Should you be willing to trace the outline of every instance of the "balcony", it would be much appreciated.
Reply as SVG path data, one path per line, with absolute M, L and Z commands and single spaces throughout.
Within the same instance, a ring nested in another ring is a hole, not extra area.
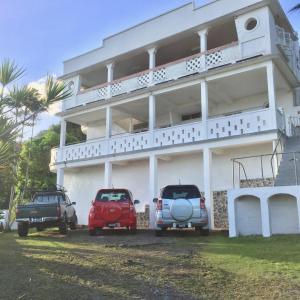
M 51 165 L 97 159 L 108 155 L 129 154 L 134 152 L 172 146 L 186 145 L 202 141 L 239 136 L 272 130 L 271 113 L 269 109 L 257 109 L 227 116 L 210 118 L 207 123 L 207 135 L 203 129 L 203 124 L 201 121 L 173 126 L 134 134 L 123 134 L 114 136 L 109 139 L 103 138 L 89 141 L 84 143 L 66 146 L 60 149 L 56 148 L 51 151 Z M 284 127 L 284 118 L 283 113 L 278 110 L 278 124 Z M 285 128 L 279 128 L 282 130 Z
M 197 74 L 218 67 L 235 63 L 243 58 L 242 56 L 238 42 L 236 42 L 210 50 L 206 52 L 194 55 L 165 64 L 159 66 L 155 68 L 131 75 L 111 82 L 103 84 L 81 91 L 73 97 L 64 101 L 62 105 L 62 111 L 97 101 L 103 101 L 119 95 L 125 94 L 165 82 L 176 80 L 187 76 Z

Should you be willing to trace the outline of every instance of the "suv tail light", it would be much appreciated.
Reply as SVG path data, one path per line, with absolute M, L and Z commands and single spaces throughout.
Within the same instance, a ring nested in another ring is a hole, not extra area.
M 162 199 L 158 199 L 157 204 L 156 210 L 157 209 L 158 210 L 162 210 Z
M 203 197 L 201 198 L 200 199 L 200 208 L 203 209 L 205 208 L 205 198 Z

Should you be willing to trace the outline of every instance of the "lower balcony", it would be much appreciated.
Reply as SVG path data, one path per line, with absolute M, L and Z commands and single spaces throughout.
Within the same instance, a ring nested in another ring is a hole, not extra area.
M 263 109 L 247 111 L 241 113 L 233 114 L 229 116 L 215 117 L 208 119 L 206 126 L 208 132 L 204 132 L 204 125 L 202 121 L 184 124 L 132 134 L 128 133 L 113 136 L 109 139 L 105 138 L 90 140 L 84 143 L 66 146 L 62 148 L 58 148 L 52 149 L 51 156 L 51 164 L 52 166 L 57 164 L 85 160 L 90 160 L 100 158 L 104 156 L 131 153 L 165 147 L 169 147 L 196 143 L 201 141 L 218 139 L 257 133 L 267 131 L 274 129 L 272 124 L 271 111 L 268 109 Z M 284 115 L 278 110 L 277 122 L 279 129 L 284 130 Z

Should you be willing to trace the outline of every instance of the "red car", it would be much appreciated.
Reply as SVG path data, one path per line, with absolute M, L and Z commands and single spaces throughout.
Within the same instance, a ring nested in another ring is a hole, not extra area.
M 95 235 L 97 231 L 101 230 L 104 228 L 127 228 L 128 230 L 135 231 L 137 226 L 136 211 L 134 205 L 139 203 L 139 200 L 133 201 L 131 192 L 125 189 L 102 189 L 98 191 L 98 192 L 94 201 L 92 201 L 92 206 L 89 213 L 89 219 L 88 226 L 90 235 Z

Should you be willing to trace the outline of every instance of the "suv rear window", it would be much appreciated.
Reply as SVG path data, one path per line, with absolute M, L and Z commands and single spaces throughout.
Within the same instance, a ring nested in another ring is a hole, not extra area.
M 128 192 L 123 190 L 112 190 L 114 191 L 107 190 L 103 190 L 98 192 L 96 197 L 96 201 L 101 202 L 107 202 L 112 201 L 121 202 L 125 202 L 130 200 L 130 196 Z
M 165 199 L 174 199 L 172 200 L 181 199 L 187 199 L 200 198 L 201 196 L 199 191 L 197 187 L 192 185 L 186 186 L 183 185 L 179 186 L 168 186 L 163 189 L 162 194 L 162 198 Z

